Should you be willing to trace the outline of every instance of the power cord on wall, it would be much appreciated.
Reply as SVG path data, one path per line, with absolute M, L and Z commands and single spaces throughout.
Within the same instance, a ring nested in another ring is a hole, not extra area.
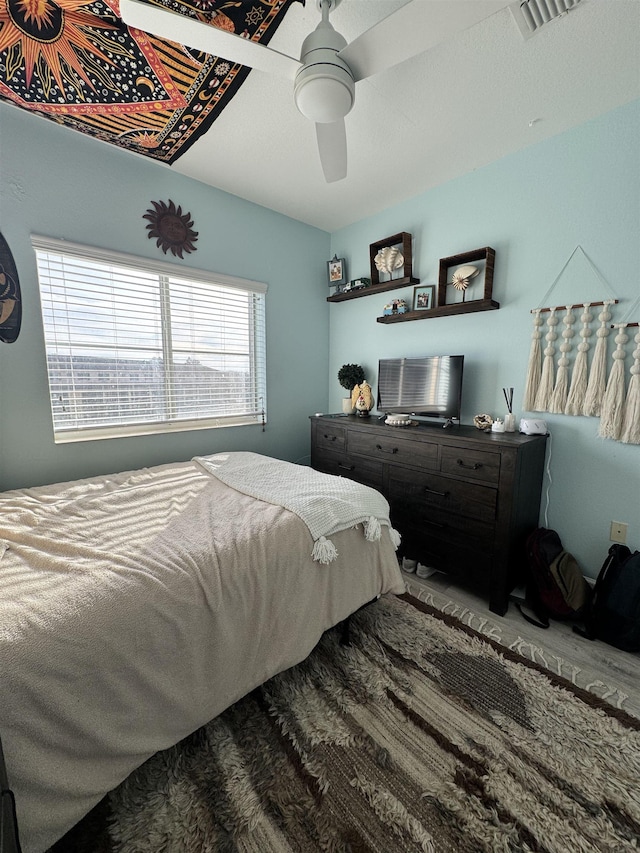
M 549 494 L 552 483 L 551 468 L 552 438 L 551 433 L 548 433 L 549 442 L 548 443 L 548 453 L 546 466 L 547 486 L 545 496 L 544 525 L 547 529 L 549 527 L 548 520 L 549 500 Z

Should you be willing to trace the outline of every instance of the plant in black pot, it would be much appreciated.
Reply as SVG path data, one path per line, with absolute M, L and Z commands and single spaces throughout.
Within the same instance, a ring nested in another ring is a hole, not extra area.
M 353 410 L 351 398 L 351 394 L 355 386 L 361 384 L 365 378 L 364 370 L 360 365 L 354 364 L 345 364 L 338 370 L 338 380 L 341 386 L 349 391 L 349 396 L 343 398 L 342 403 L 342 409 L 344 414 L 351 414 Z

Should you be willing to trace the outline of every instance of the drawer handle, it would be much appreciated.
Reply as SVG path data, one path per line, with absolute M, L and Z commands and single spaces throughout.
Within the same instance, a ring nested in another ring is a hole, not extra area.
M 425 487 L 424 490 L 425 493 L 434 495 L 446 498 L 449 496 L 449 492 L 442 492 L 431 489 L 429 487 Z
M 335 435 L 330 435 L 324 434 L 324 439 L 331 441 L 333 441 L 337 440 L 337 436 Z
M 456 461 L 458 466 L 466 469 L 473 470 L 477 470 L 482 467 L 482 463 L 474 463 L 473 465 L 465 464 L 462 459 L 458 458 Z
M 343 464 L 338 464 L 339 469 L 351 472 L 351 471 L 355 470 L 355 465 L 348 466 Z
M 395 447 L 390 450 L 389 450 L 385 448 L 381 445 L 380 444 L 376 444 L 376 449 L 380 451 L 387 452 L 392 454 L 396 454 L 399 448 Z

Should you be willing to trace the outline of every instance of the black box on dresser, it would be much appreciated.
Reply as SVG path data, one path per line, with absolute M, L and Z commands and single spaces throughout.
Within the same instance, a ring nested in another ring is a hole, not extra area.
M 392 524 L 403 536 L 398 555 L 415 559 L 487 594 L 491 611 L 502 615 L 507 611 L 510 590 L 523 580 L 526 536 L 538 526 L 547 436 L 484 432 L 468 426 L 455 426 L 447 429 L 429 424 L 393 427 L 375 418 L 324 415 L 311 417 L 311 466 L 317 470 L 353 479 L 381 491 L 390 503 Z

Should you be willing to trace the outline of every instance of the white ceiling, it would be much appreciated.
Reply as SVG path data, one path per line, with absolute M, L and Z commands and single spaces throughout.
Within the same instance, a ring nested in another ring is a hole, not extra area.
M 326 185 L 317 155 L 314 126 L 295 109 L 291 82 L 253 69 L 238 93 L 204 136 L 170 168 L 183 174 L 330 232 L 586 121 L 640 97 L 640 2 L 636 0 L 585 0 L 571 12 L 545 25 L 530 39 L 524 41 L 508 8 L 503 8 L 475 26 L 419 56 L 356 84 L 356 104 L 346 119 L 349 160 L 347 179 Z M 331 15 L 331 23 L 349 41 L 407 1 L 403 0 L 344 0 Z M 315 0 L 307 0 L 306 5 L 294 3 L 269 45 L 297 58 L 303 39 L 320 20 Z M 449 0 L 450 14 L 455 15 L 456 0 Z M 434 0 L 414 0 L 422 6 Z

